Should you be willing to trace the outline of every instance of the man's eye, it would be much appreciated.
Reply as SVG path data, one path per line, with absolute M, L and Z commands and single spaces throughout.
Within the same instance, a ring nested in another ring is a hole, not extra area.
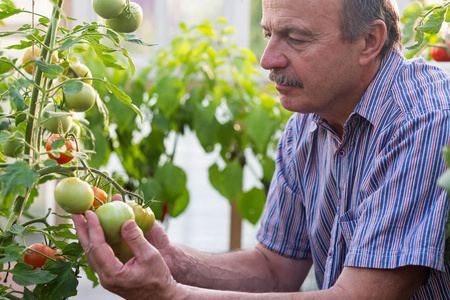
M 290 42 L 295 44 L 299 44 L 304 42 L 305 41 L 294 38 L 290 37 L 288 38 Z
M 265 35 L 264 33 L 264 39 L 268 39 L 267 40 L 271 38 L 271 34 L 270 33 L 266 33 Z

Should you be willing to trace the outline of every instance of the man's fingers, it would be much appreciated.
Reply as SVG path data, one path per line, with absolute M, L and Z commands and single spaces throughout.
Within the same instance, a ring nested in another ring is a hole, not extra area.
M 144 261 L 148 258 L 148 254 L 156 250 L 144 237 L 142 231 L 133 220 L 127 220 L 123 225 L 121 229 L 121 233 L 124 240 L 128 246 L 135 256 L 136 260 L 140 261 Z
M 77 231 L 77 235 L 80 242 L 83 247 L 89 243 L 89 235 L 87 226 L 87 222 L 83 215 L 79 214 L 73 214 L 72 217 L 76 231 Z
M 85 218 L 81 215 L 74 215 L 73 218 L 79 239 L 85 253 L 90 266 L 97 272 L 116 272 L 122 265 L 115 257 L 113 252 L 109 245 L 106 243 L 103 231 L 98 218 L 93 211 L 85 211 Z

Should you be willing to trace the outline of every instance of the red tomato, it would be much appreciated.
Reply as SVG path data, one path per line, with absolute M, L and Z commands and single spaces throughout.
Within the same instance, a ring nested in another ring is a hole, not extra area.
M 56 149 L 52 147 L 53 142 L 57 140 L 63 139 L 64 140 L 65 139 L 58 134 L 54 134 L 50 136 L 50 137 L 47 141 L 46 145 L 46 149 L 47 151 L 56 150 L 63 152 L 70 151 L 76 151 L 76 144 L 74 141 L 70 140 L 65 140 L 64 144 L 62 147 L 56 148 Z M 48 153 L 49 158 L 56 160 L 58 164 L 64 164 L 70 162 L 73 158 L 73 156 L 68 155 L 64 153 L 60 153 L 59 157 L 56 157 L 50 153 Z
M 446 49 L 445 48 L 437 47 L 431 47 L 430 51 L 431 57 L 433 60 L 438 61 L 450 61 L 450 55 Z M 443 47 L 445 47 L 445 45 L 443 44 L 436 44 Z
M 42 244 L 34 244 L 29 247 L 29 248 L 39 252 L 39 253 L 37 253 L 33 251 L 29 251 L 29 254 L 25 254 L 23 258 L 24 263 L 29 265 L 32 266 L 32 270 L 43 267 L 47 260 L 47 257 L 43 256 L 44 255 L 45 255 L 49 257 L 53 257 L 56 259 L 64 259 L 63 257 L 59 256 L 55 257 L 55 256 L 59 251 Z M 40 253 L 44 254 L 43 255 L 39 254 Z
M 94 193 L 94 197 L 97 199 L 94 199 L 93 206 L 92 204 L 91 210 L 94 210 L 101 205 L 106 203 L 108 198 L 108 196 L 106 192 L 100 188 L 91 185 L 91 187 Z M 100 203 L 101 200 L 102 203 Z M 100 201 L 98 201 L 99 199 Z

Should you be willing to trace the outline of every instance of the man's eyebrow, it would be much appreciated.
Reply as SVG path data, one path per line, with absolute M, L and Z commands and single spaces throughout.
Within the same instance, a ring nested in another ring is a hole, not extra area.
M 312 31 L 293 26 L 286 26 L 284 27 L 283 27 L 279 30 L 278 31 L 280 34 L 287 35 L 291 33 L 295 33 L 300 35 L 313 38 L 317 36 L 317 35 L 312 32 Z M 262 29 L 265 30 L 269 31 L 267 27 L 262 23 L 259 24 Z

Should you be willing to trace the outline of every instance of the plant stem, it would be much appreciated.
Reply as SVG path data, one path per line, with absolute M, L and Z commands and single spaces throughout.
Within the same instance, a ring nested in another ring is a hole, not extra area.
M 37 66 L 35 77 L 35 82 L 32 93 L 29 111 L 30 115 L 28 116 L 25 139 L 25 146 L 24 153 L 27 161 L 30 161 L 28 157 L 32 149 L 32 146 L 39 147 L 39 145 L 33 145 L 33 132 L 35 125 L 36 109 L 38 102 L 38 98 L 41 85 L 42 75 L 42 70 Z M 55 41 L 57 28 L 59 22 L 62 4 L 63 4 L 63 0 L 58 0 L 58 3 L 54 6 L 52 14 L 51 22 L 49 25 L 44 41 L 44 45 L 49 46 L 52 50 Z M 6 226 L 5 227 L 5 231 L 9 230 L 13 224 L 15 224 L 22 214 L 24 208 L 32 189 L 28 188 L 24 197 L 18 196 L 15 200 L 13 207 Z M 43 47 L 41 51 L 40 57 L 45 58 L 48 53 L 47 47 Z M 37 157 L 35 152 L 33 157 Z
M 29 144 L 33 144 L 33 130 L 35 126 L 36 109 L 37 107 L 39 92 L 39 88 L 37 88 L 41 86 L 41 81 L 43 76 L 41 68 L 37 67 L 35 78 L 35 83 L 32 92 L 32 96 L 31 96 L 29 112 L 31 116 L 28 119 L 25 138 Z M 56 35 L 57 28 L 60 18 L 60 13 L 63 2 L 63 0 L 58 0 L 57 5 L 53 9 L 51 21 L 49 25 L 48 30 L 45 37 L 44 42 L 45 47 L 42 48 L 40 55 L 41 58 L 45 58 L 48 53 L 48 48 L 53 49 L 54 42 Z M 31 148 L 25 145 L 24 154 L 30 156 Z
M 44 169 L 39 170 L 39 178 L 49 174 L 54 173 L 65 174 L 71 176 L 74 171 L 81 170 L 85 170 L 91 173 L 93 173 L 104 178 L 116 188 L 122 196 L 122 197 L 125 202 L 125 195 L 127 194 L 131 196 L 139 199 L 144 202 L 144 199 L 139 195 L 130 191 L 124 189 L 112 178 L 106 174 L 99 170 L 91 168 L 86 165 L 79 165 L 75 166 L 54 166 L 48 167 Z

